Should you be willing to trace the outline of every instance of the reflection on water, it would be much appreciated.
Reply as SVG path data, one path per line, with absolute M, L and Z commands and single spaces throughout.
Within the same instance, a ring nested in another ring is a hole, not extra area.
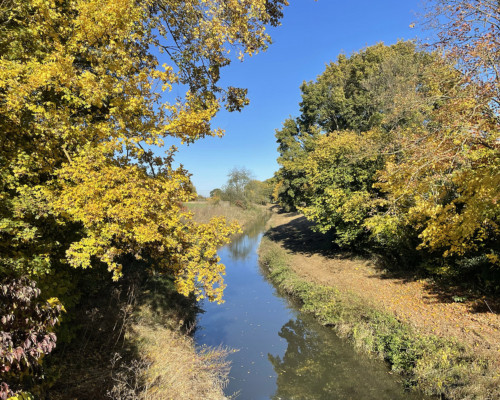
M 313 400 L 354 399 L 358 400 L 377 399 L 417 399 L 403 392 L 401 385 L 389 374 L 385 365 L 377 360 L 369 360 L 366 356 L 357 354 L 350 344 L 338 338 L 331 329 L 323 327 L 310 316 L 295 310 L 288 300 L 278 295 L 275 289 L 260 272 L 257 250 L 265 223 L 263 219 L 231 244 L 222 249 L 220 253 L 221 260 L 226 266 L 225 304 L 220 305 L 205 303 L 203 307 L 205 311 L 199 316 L 195 340 L 200 345 L 222 345 L 239 350 L 229 356 L 232 366 L 229 385 L 226 389 L 227 396 L 238 392 L 237 400 Z
M 259 236 L 253 237 L 244 236 L 240 239 L 232 242 L 227 246 L 229 251 L 230 258 L 234 261 L 247 259 L 251 252 L 255 247 L 259 240 Z
M 403 392 L 401 385 L 389 377 L 386 369 L 379 361 L 367 359 L 366 356 L 355 353 L 350 345 L 333 334 L 331 329 L 320 326 L 309 315 L 299 314 L 298 318 L 289 320 L 281 329 L 278 335 L 286 340 L 288 345 L 283 356 L 269 354 L 268 357 L 277 374 L 277 389 L 273 397 L 274 400 L 287 399 L 319 400 L 336 399 L 387 399 L 418 398 Z
M 265 224 L 268 218 L 268 215 L 264 215 L 255 222 L 255 223 L 248 227 L 242 235 L 234 240 L 226 246 L 229 252 L 230 257 L 233 261 L 240 260 L 245 260 L 255 248 L 257 248 L 260 240 L 261 234 L 265 226 Z

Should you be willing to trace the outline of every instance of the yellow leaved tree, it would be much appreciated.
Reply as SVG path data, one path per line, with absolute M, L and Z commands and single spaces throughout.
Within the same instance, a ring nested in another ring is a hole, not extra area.
M 187 170 L 172 167 L 175 147 L 167 148 L 162 157 L 157 155 L 150 148 L 165 147 L 170 137 L 190 143 L 205 136 L 220 136 L 223 132 L 210 126 L 210 121 L 221 107 L 239 111 L 247 102 L 245 89 L 219 87 L 220 69 L 231 62 L 230 50 L 240 58 L 265 49 L 271 41 L 264 27 L 278 25 L 287 0 L 5 0 L 0 3 L 0 203 L 1 275 L 44 275 L 58 262 L 85 268 L 96 262 L 105 263 L 116 279 L 121 275 L 121 257 L 127 255 L 153 260 L 156 269 L 174 274 L 179 292 L 221 301 L 224 269 L 215 252 L 237 228 L 218 218 L 205 225 L 196 225 L 181 205 L 192 198 Z
M 0 346 L 0 398 L 7 398 L 23 388 L 14 378 L 27 372 L 35 375 L 39 359 L 55 347 L 54 327 L 63 308 L 54 296 L 69 298 L 77 283 L 68 272 L 68 265 L 83 268 L 105 264 L 116 280 L 122 275 L 122 263 L 131 257 L 144 260 L 154 270 L 172 276 L 180 293 L 222 302 L 224 268 L 215 252 L 239 228 L 218 217 L 207 224 L 197 225 L 182 204 L 194 197 L 187 170 L 173 167 L 174 148 L 167 144 L 172 137 L 188 144 L 206 136 L 221 136 L 223 131 L 211 128 L 210 121 L 223 106 L 230 111 L 239 110 L 248 103 L 245 89 L 219 86 L 220 70 L 234 59 L 264 50 L 270 42 L 265 26 L 278 26 L 286 0 L 1 0 L 0 5 L 0 285 L 7 297 L 0 310 L 2 324 Z M 10 330 L 11 309 L 21 310 L 24 324 L 16 325 L 15 332 Z M 44 338 L 42 347 L 29 338 Z

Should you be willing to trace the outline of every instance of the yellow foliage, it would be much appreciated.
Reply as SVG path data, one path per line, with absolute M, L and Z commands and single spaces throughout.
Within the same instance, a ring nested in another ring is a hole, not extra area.
M 208 135 L 220 136 L 223 132 L 210 126 L 210 121 L 223 104 L 230 109 L 238 109 L 246 103 L 244 90 L 217 87 L 221 68 L 230 63 L 229 50 L 251 55 L 266 48 L 271 39 L 265 31 L 265 24 L 277 25 L 286 0 L 187 0 L 76 0 L 65 2 L 57 0 L 8 0 L 0 8 L 3 25 L 0 29 L 0 133 L 1 209 L 0 236 L 14 250 L 2 261 L 17 266 L 32 262 L 27 272 L 35 273 L 34 259 L 47 270 L 55 257 L 54 247 L 66 247 L 67 262 L 74 267 L 90 268 L 97 260 L 107 265 L 116 280 L 121 276 L 123 255 L 154 260 L 156 268 L 175 275 L 179 292 L 221 301 L 224 268 L 215 252 L 237 228 L 217 218 L 207 224 L 196 225 L 181 204 L 191 199 L 188 171 L 171 168 L 175 147 L 169 149 L 164 157 L 155 156 L 150 146 L 163 147 L 172 136 L 189 143 Z M 61 231 L 79 227 L 77 239 L 46 237 L 44 221 L 58 225 Z M 175 86 L 186 93 L 176 98 L 170 92 Z
M 498 134 L 499 129 L 495 119 L 488 116 L 488 100 L 478 96 L 473 85 L 463 86 L 459 80 L 445 93 L 450 99 L 433 113 L 433 123 L 426 126 L 415 127 L 397 132 L 398 154 L 390 159 L 384 170 L 379 171 L 379 182 L 375 185 L 387 194 L 389 209 L 386 214 L 373 217 L 367 224 L 376 232 L 395 232 L 398 226 L 411 226 L 418 232 L 421 242 L 419 247 L 441 252 L 444 257 L 461 256 L 481 250 L 486 242 L 492 242 L 500 233 L 500 209 L 498 202 L 500 195 L 500 167 Z M 491 262 L 498 263 L 498 256 L 493 253 L 487 255 Z

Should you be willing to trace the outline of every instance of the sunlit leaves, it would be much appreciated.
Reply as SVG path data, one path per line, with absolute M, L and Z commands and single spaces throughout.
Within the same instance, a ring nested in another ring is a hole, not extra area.
M 453 18 L 440 34 L 447 47 L 454 49 L 449 58 L 417 50 L 413 44 L 401 42 L 392 46 L 377 45 L 354 54 L 350 58 L 340 55 L 336 63 L 330 63 L 316 81 L 302 85 L 301 116 L 295 120 L 289 119 L 277 133 L 280 169 L 276 175 L 275 197 L 284 207 L 300 209 L 319 231 L 333 233 L 336 243 L 342 246 L 359 244 L 361 239 L 393 253 L 402 259 L 429 259 L 433 269 L 452 274 L 459 273 L 463 264 L 472 271 L 474 262 L 484 271 L 499 263 L 500 210 L 498 205 L 500 181 L 499 137 L 498 114 L 494 88 L 496 80 L 480 72 L 493 67 L 492 61 L 464 44 L 479 41 L 483 43 L 495 41 L 479 28 L 475 39 L 470 28 L 482 21 L 494 21 L 499 10 L 488 16 L 483 11 L 492 5 L 480 2 L 475 10 L 464 2 L 456 0 L 457 9 L 445 8 L 440 11 L 451 17 L 468 15 L 475 18 L 463 26 Z M 460 37 L 453 38 L 453 29 L 465 28 Z M 472 66 L 473 59 L 480 63 L 475 71 Z
M 20 267 L 29 259 L 46 259 L 45 270 L 49 269 L 54 254 L 50 236 L 44 242 L 37 221 L 59 224 L 64 230 L 70 223 L 79 227 L 80 239 L 61 245 L 66 247 L 67 262 L 76 267 L 90 267 L 97 260 L 106 264 L 117 279 L 121 273 L 120 257 L 127 254 L 154 259 L 159 269 L 176 273 L 179 282 L 189 279 L 200 280 L 195 286 L 207 289 L 209 297 L 220 299 L 209 287 L 220 284 L 223 266 L 216 266 L 215 247 L 225 242 L 234 228 L 223 228 L 219 220 L 205 227 L 196 227 L 180 205 L 192 197 L 186 187 L 190 178 L 186 170 L 171 168 L 173 148 L 163 157 L 155 156 L 149 146 L 164 146 L 165 140 L 174 136 L 189 144 L 208 135 L 222 135 L 223 131 L 211 128 L 210 121 L 223 105 L 232 110 L 240 110 L 247 102 L 244 89 L 222 87 L 218 85 L 221 69 L 231 61 L 229 50 L 252 55 L 266 48 L 271 39 L 265 31 L 265 24 L 277 25 L 286 1 L 244 1 L 194 0 L 183 2 L 168 0 L 71 1 L 24 0 L 4 3 L 0 16 L 2 20 L 0 91 L 3 187 L 2 192 L 4 218 L 0 227 L 4 238 L 14 243 L 24 242 L 23 252 L 12 253 L 7 261 Z M 193 285 L 185 283 L 183 293 L 195 290 Z M 25 270 L 33 274 L 41 268 L 30 267 Z M 163 65 L 154 48 L 163 52 Z M 203 270 L 212 267 L 218 278 Z M 199 261 L 202 272 L 198 274 L 194 263 Z M 191 273 L 179 274 L 185 268 L 191 269 Z M 169 94 L 175 86 L 177 96 Z

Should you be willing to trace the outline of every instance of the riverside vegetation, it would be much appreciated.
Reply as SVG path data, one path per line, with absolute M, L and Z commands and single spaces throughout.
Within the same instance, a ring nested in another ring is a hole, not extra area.
M 226 369 L 224 350 L 195 353 L 187 334 L 199 299 L 222 302 L 224 269 L 216 253 L 240 229 L 219 216 L 199 224 L 185 205 L 196 198 L 187 170 L 173 167 L 177 148 L 167 146 L 172 137 L 189 144 L 208 136 L 224 134 L 209 123 L 221 108 L 237 112 L 248 104 L 245 88 L 220 87 L 222 69 L 232 61 L 229 51 L 235 50 L 239 59 L 266 49 L 271 39 L 264 28 L 279 25 L 287 0 L 82 0 L 3 0 L 0 4 L 0 318 L 0 400 L 43 397 L 52 389 L 55 396 L 73 386 L 80 396 L 165 398 L 165 390 L 187 397 L 220 398 Z M 499 8 L 491 1 L 432 0 L 427 19 L 431 27 L 439 26 L 436 53 L 421 49 L 411 42 L 373 46 L 330 64 L 316 82 L 304 83 L 300 117 L 288 119 L 277 133 L 281 167 L 274 178 L 261 184 L 236 171 L 226 186 L 212 196 L 214 203 L 223 196 L 243 209 L 274 185 L 274 196 L 284 208 L 301 210 L 320 232 L 332 234 L 332 247 L 386 255 L 387 265 L 398 265 L 440 280 L 449 287 L 462 280 L 467 294 L 498 294 L 500 289 L 499 156 Z M 357 328 L 369 348 L 384 352 L 399 369 L 414 370 L 416 382 L 432 391 L 458 397 L 467 380 L 461 367 L 428 382 L 416 371 L 427 356 L 421 344 L 429 342 L 442 357 L 444 370 L 450 357 L 474 368 L 471 374 L 483 389 L 490 384 L 488 362 L 456 355 L 455 345 L 419 338 L 414 353 L 408 331 L 389 318 L 354 309 L 377 324 L 391 326 L 399 339 L 380 339 L 364 325 Z M 158 375 L 158 370 L 172 371 L 157 354 L 159 338 L 186 352 L 171 354 L 183 364 L 179 371 L 190 382 Z M 58 366 L 60 358 L 75 359 L 71 369 Z M 331 304 L 329 291 L 312 302 Z M 475 397 L 487 396 L 482 388 Z
M 428 14 L 424 18 L 434 36 L 434 44 L 424 47 L 402 41 L 390 46 L 380 43 L 347 56 L 341 53 L 314 82 L 303 82 L 299 117 L 288 118 L 276 132 L 280 168 L 275 175 L 274 199 L 284 210 L 301 212 L 316 232 L 328 235 L 330 252 L 340 255 L 351 254 L 378 259 L 378 265 L 390 270 L 404 272 L 409 280 L 432 279 L 452 301 L 468 303 L 473 312 L 498 314 L 496 298 L 500 292 L 500 110 L 500 81 L 497 67 L 500 60 L 499 31 L 500 11 L 498 5 L 487 1 L 437 0 L 429 2 Z M 415 330 L 389 312 L 376 310 L 351 293 L 311 283 L 314 279 L 299 278 L 288 269 L 289 258 L 266 239 L 263 244 L 262 259 L 274 280 L 284 289 L 298 296 L 304 303 L 303 308 L 312 312 L 324 323 L 335 326 L 338 332 L 351 338 L 355 344 L 388 360 L 394 369 L 406 375 L 409 384 L 429 393 L 456 399 L 494 399 L 499 397 L 498 343 L 483 343 L 481 351 L 451 337 L 437 337 Z M 466 325 L 460 328 L 467 333 L 470 327 Z
M 70 397 L 91 399 L 105 397 L 113 399 L 207 399 L 214 400 L 225 399 L 223 390 L 227 382 L 229 365 L 226 359 L 229 349 L 204 347 L 196 349 L 191 334 L 195 330 L 196 316 L 200 310 L 194 297 L 186 297 L 178 294 L 172 280 L 159 274 L 145 275 L 141 272 L 148 266 L 137 265 L 138 261 L 132 261 L 124 266 L 126 277 L 117 283 L 102 281 L 100 290 L 94 290 L 92 298 L 81 304 L 77 317 L 82 327 L 80 336 L 84 344 L 76 343 L 64 345 L 53 357 L 52 367 L 65 368 L 65 373 L 52 384 L 49 392 L 52 398 L 61 400 Z M 268 212 L 263 208 L 251 206 L 245 210 L 230 204 L 209 204 L 206 200 L 185 204 L 193 213 L 193 219 L 201 223 L 205 220 L 223 216 L 243 229 Z M 91 370 L 87 369 L 89 361 L 96 366 Z
M 248 102 L 245 89 L 220 85 L 223 68 L 233 60 L 265 50 L 272 40 L 264 28 L 279 25 L 287 0 L 186 0 L 94 0 L 72 1 L 44 0 L 5 0 L 0 2 L 0 291 L 3 297 L 0 306 L 0 399 L 43 397 L 57 374 L 67 377 L 69 371 L 58 368 L 48 374 L 49 355 L 56 347 L 64 352 L 70 340 L 78 350 L 91 346 L 83 323 L 86 312 L 90 321 L 115 321 L 118 328 L 129 315 L 130 304 L 122 303 L 135 274 L 140 285 L 162 275 L 164 284 L 190 299 L 222 301 L 224 267 L 217 258 L 217 251 L 239 228 L 220 217 L 199 225 L 182 203 L 195 199 L 187 170 L 174 167 L 176 147 L 168 145 L 173 137 L 188 144 L 208 136 L 222 136 L 224 132 L 209 123 L 221 108 L 239 112 Z M 110 319 L 83 306 L 100 293 L 109 302 L 98 310 L 107 309 Z M 91 359 L 112 360 L 110 347 L 97 346 Z M 82 370 L 82 375 L 92 373 L 95 363 Z M 122 295 L 115 301 L 111 294 L 115 289 Z
M 270 278 L 279 289 L 299 300 L 303 311 L 311 313 L 323 324 L 332 327 L 337 334 L 350 340 L 358 350 L 372 354 L 387 361 L 393 371 L 401 374 L 407 387 L 431 395 L 436 395 L 451 399 L 497 399 L 500 395 L 500 377 L 498 364 L 489 352 L 478 352 L 477 348 L 466 345 L 453 338 L 445 338 L 427 333 L 415 328 L 411 320 L 404 322 L 392 313 L 375 304 L 354 290 L 340 290 L 331 285 L 323 285 L 295 272 L 291 266 L 296 253 L 284 249 L 277 240 L 265 235 L 262 241 L 259 252 L 261 262 Z M 331 267 L 330 273 L 335 277 L 336 271 Z M 306 257 L 301 261 L 310 264 Z M 376 297 L 377 293 L 371 294 Z

